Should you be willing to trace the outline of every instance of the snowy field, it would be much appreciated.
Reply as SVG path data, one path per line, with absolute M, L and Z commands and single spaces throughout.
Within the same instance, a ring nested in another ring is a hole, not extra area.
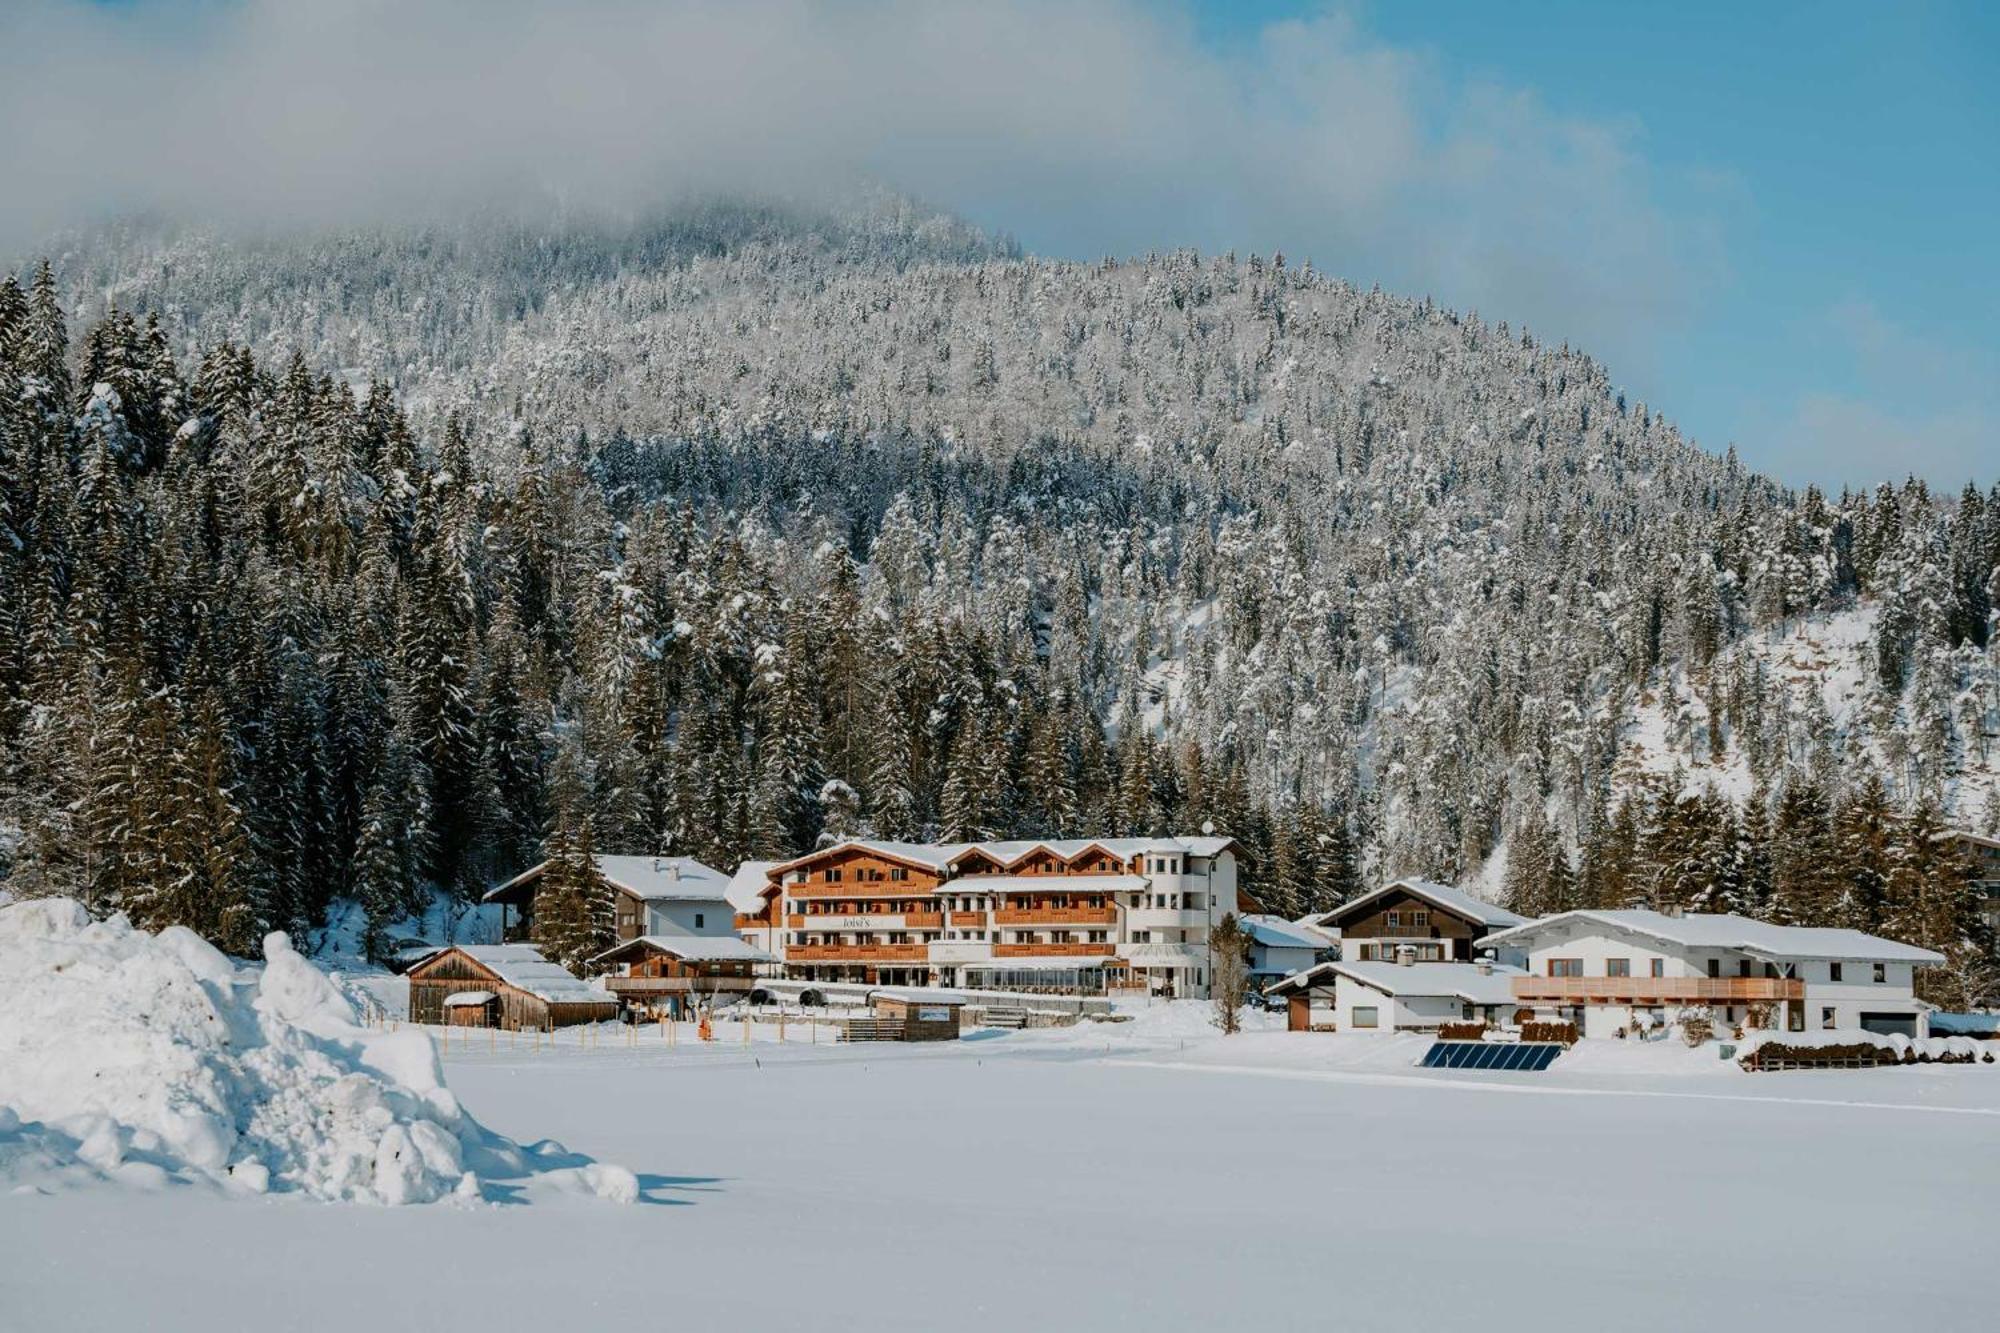
M 982 1036 L 953 1045 L 832 1047 L 721 1024 L 717 1043 L 666 1045 L 655 1028 L 634 1048 L 611 1028 L 594 1048 L 568 1032 L 553 1049 L 455 1042 L 443 1061 L 449 1087 L 489 1129 L 524 1141 L 543 1138 L 639 1173 L 643 1199 L 630 1207 L 561 1191 L 529 1202 L 387 1207 L 100 1184 L 0 1196 L 0 1328 L 15 1329 L 547 1329 L 638 1323 L 765 1330 L 1186 1328 L 1529 1329 L 1556 1324 L 1663 1330 L 1703 1319 L 1785 1328 L 1971 1330 L 1996 1326 L 1990 1249 L 2000 1221 L 2000 1065 L 1753 1076 L 1673 1046 L 1584 1045 L 1542 1076 L 1434 1074 L 1411 1068 L 1423 1040 L 1254 1031 L 1226 1040 L 1208 1029 L 1200 1005 L 1142 1009 L 1131 1023 Z

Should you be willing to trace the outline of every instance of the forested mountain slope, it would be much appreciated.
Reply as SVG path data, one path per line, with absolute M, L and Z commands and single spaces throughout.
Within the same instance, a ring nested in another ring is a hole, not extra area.
M 1884 925 L 1945 945 L 1967 937 L 1962 904 L 1914 901 L 1938 824 L 1991 821 L 1988 744 L 2000 713 L 1990 632 L 2000 554 L 2000 492 L 1942 499 L 1911 482 L 1856 496 L 1797 495 L 1690 444 L 1584 354 L 1424 302 L 1356 289 L 1284 260 L 1174 254 L 1086 266 L 1024 257 L 949 220 L 886 198 L 834 215 L 720 205 L 642 224 L 514 223 L 237 242 L 137 226 L 66 239 L 48 271 L 0 294 L 5 715 L 14 885 L 161 893 L 158 856 L 248 924 L 299 921 L 351 887 L 385 919 L 436 883 L 466 894 L 534 854 L 549 831 L 608 850 L 677 850 L 725 865 L 863 827 L 891 836 L 1075 833 L 1216 823 L 1252 848 L 1269 905 L 1290 912 L 1391 871 L 1501 883 L 1526 904 L 1691 900 L 1721 884 L 1746 911 Z M 1835 624 L 1844 710 L 1756 646 Z M 226 831 L 225 846 L 158 850 L 146 823 Z M 1692 840 L 1723 874 L 1672 868 Z M 171 799 L 211 812 L 192 821 L 153 810 Z

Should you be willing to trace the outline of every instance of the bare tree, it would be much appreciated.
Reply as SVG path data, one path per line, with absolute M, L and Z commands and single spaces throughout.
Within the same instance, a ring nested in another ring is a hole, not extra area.
M 1228 913 L 1215 928 L 1212 937 L 1213 973 L 1212 997 L 1216 1010 L 1216 1022 L 1225 1034 L 1236 1034 L 1241 1028 L 1241 1011 L 1246 1001 L 1249 975 L 1248 956 L 1251 940 L 1234 913 Z

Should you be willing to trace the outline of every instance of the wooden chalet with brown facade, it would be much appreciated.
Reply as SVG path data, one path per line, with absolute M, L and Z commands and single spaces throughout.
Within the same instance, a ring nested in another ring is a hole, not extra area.
M 499 945 L 455 945 L 440 950 L 408 969 L 409 1017 L 414 1023 L 494 1027 L 510 1030 L 544 1030 L 616 1017 L 619 1005 L 615 997 L 592 987 L 545 957 L 534 946 L 516 943 Z
M 1207 946 L 1211 925 L 1238 908 L 1235 843 L 1224 837 L 1019 841 L 943 844 L 849 841 L 766 867 L 763 888 L 738 904 L 736 928 L 747 940 L 772 940 L 789 976 L 873 984 L 1099 992 L 1124 986 L 1182 995 L 1205 994 L 1211 969 Z
M 764 950 L 737 937 L 642 936 L 619 944 L 592 959 L 593 968 L 609 969 L 603 983 L 631 1014 L 647 1017 L 683 1018 L 720 1000 L 745 996 L 753 989 L 755 968 L 772 960 Z
M 1352 962 L 1472 962 L 1482 954 L 1477 942 L 1488 935 L 1522 924 L 1525 918 L 1455 888 L 1418 879 L 1399 879 L 1311 919 L 1309 924 L 1339 935 L 1341 960 Z M 1519 956 L 1502 956 L 1497 961 L 1519 964 Z

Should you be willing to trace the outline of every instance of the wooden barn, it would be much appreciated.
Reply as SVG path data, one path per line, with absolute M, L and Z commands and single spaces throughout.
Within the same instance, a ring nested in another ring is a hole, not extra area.
M 586 984 L 555 963 L 549 962 L 533 945 L 452 945 L 409 969 L 409 1013 L 412 1023 L 499 1027 L 507 1029 L 547 1029 L 615 1018 L 620 1007 L 616 998 Z
M 868 998 L 876 1019 L 885 1024 L 900 1024 L 903 1041 L 959 1040 L 961 1017 L 967 998 L 963 993 L 931 988 L 890 988 L 872 991 Z

